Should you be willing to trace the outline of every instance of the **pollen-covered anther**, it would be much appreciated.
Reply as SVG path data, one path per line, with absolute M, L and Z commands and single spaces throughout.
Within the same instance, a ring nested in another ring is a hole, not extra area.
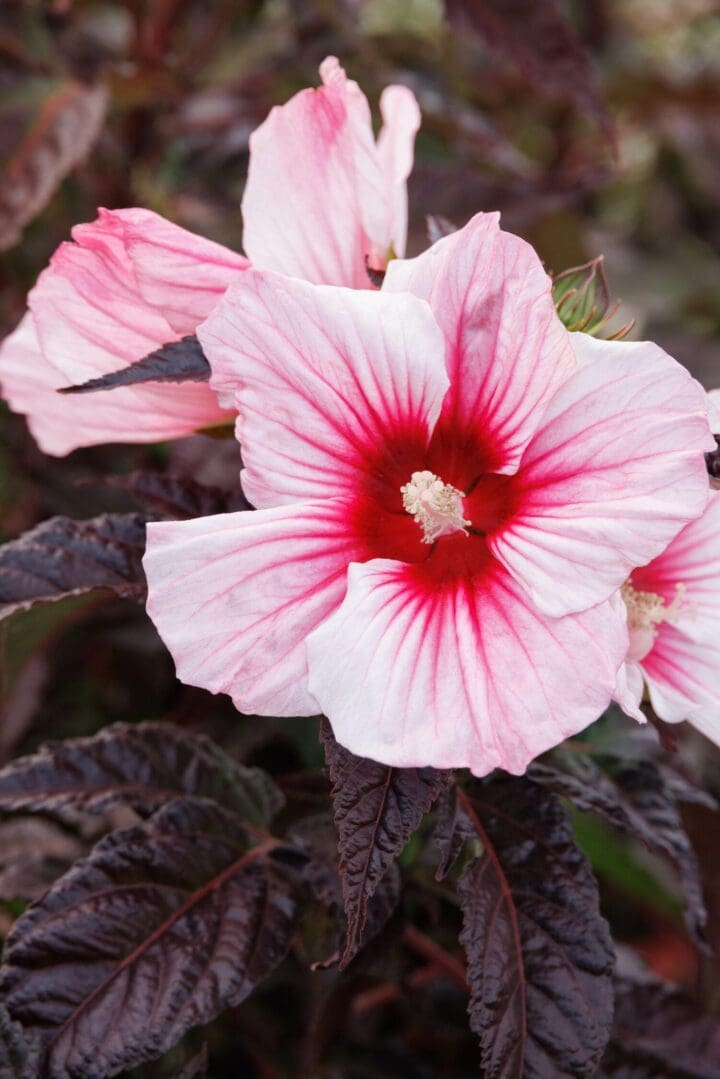
M 444 483 L 438 476 L 429 471 L 419 471 L 412 474 L 410 482 L 401 487 L 404 508 L 423 530 L 423 543 L 433 543 L 441 536 L 460 531 L 467 532 L 467 528 L 472 522 L 464 518 L 463 498 L 465 494 L 449 484 Z
M 628 626 L 631 639 L 630 646 L 632 659 L 639 662 L 651 649 L 658 632 L 658 627 L 664 623 L 676 623 L 682 618 L 695 616 L 695 606 L 686 599 L 687 588 L 682 582 L 675 585 L 675 595 L 671 603 L 667 604 L 663 597 L 656 593 L 636 590 L 629 579 L 622 587 L 621 593 L 627 609 Z

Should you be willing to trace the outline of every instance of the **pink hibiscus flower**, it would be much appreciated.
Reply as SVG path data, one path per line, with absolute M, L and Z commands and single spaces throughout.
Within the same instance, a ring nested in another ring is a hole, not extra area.
M 626 714 L 642 722 L 646 720 L 640 708 L 646 686 L 655 715 L 669 723 L 687 720 L 720 746 L 720 491 L 711 490 L 706 512 L 686 526 L 661 554 L 646 565 L 633 571 L 621 591 L 626 606 L 630 639 L 628 654 L 619 674 L 616 698 Z M 720 433 L 720 390 L 708 394 L 708 408 L 712 430 Z
M 45 452 L 61 456 L 80 446 L 112 441 L 143 442 L 179 437 L 232 418 L 207 385 L 189 384 L 170 387 L 146 384 L 82 398 L 59 395 L 56 389 L 124 368 L 168 342 L 194 332 L 230 284 L 250 264 L 246 258 L 176 226 L 147 210 L 101 211 L 97 221 L 73 229 L 73 243 L 62 243 L 28 297 L 30 311 L 0 347 L 1 391 L 13 410 L 26 415 L 34 437 Z M 243 202 L 244 246 L 253 263 L 311 280 L 355 287 L 371 287 L 365 262 L 382 269 L 391 253 L 404 253 L 407 218 L 406 181 L 412 166 L 414 138 L 421 118 L 413 94 L 402 86 L 387 87 L 380 100 L 384 125 L 375 143 L 367 99 L 331 56 L 321 66 L 322 87 L 297 93 L 284 107 L 276 108 L 251 137 L 250 169 Z
M 481 776 L 496 766 L 518 773 L 540 752 L 592 722 L 608 703 L 629 641 L 618 589 L 633 566 L 653 558 L 707 504 L 708 490 L 703 454 L 711 443 L 702 390 L 686 372 L 653 344 L 609 343 L 567 333 L 555 313 L 548 279 L 531 247 L 499 229 L 497 215 L 480 215 L 415 260 L 391 262 L 382 293 L 370 293 L 310 284 L 269 272 L 246 271 L 198 332 L 213 369 L 213 386 L 236 400 L 244 461 L 243 488 L 258 510 L 149 527 L 145 564 L 149 585 L 148 609 L 186 682 L 229 693 L 243 712 L 276 715 L 327 714 L 339 741 L 355 753 L 397 766 L 467 766 Z

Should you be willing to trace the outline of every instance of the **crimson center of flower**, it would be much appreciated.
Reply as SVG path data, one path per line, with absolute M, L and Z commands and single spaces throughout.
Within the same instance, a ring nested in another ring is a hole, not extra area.
M 465 493 L 442 481 L 436 474 L 426 470 L 413 472 L 409 483 L 401 487 L 404 508 L 421 528 L 423 532 L 423 543 L 434 543 L 439 537 L 461 531 L 466 532 L 471 522 L 464 518 L 463 500 Z

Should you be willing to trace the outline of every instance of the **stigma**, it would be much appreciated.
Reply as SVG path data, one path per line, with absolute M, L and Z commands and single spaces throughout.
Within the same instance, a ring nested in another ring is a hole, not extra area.
M 630 632 L 630 650 L 629 659 L 638 662 L 647 656 L 652 649 L 660 625 L 664 623 L 677 623 L 680 618 L 685 616 L 694 617 L 693 605 L 686 602 L 686 587 L 682 582 L 675 585 L 675 596 L 669 605 L 659 594 L 635 590 L 630 579 L 622 586 L 621 593 L 627 609 L 628 628 Z
M 412 472 L 410 482 L 400 487 L 404 509 L 410 514 L 423 531 L 423 543 L 433 543 L 442 536 L 461 531 L 467 533 L 467 527 L 472 523 L 464 518 L 463 498 L 465 494 L 449 484 L 444 483 L 438 476 L 429 471 Z

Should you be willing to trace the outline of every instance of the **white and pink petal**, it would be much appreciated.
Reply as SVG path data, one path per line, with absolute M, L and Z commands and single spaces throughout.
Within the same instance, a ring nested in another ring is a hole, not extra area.
M 666 623 L 660 626 L 654 647 L 641 663 L 653 709 L 660 718 L 667 722 L 678 722 L 688 719 L 695 713 L 720 715 L 720 648 L 717 642 L 704 642 L 693 640 L 684 633 L 681 627 Z
M 647 565 L 633 571 L 632 581 L 634 589 L 660 596 L 667 607 L 680 603 L 677 621 L 685 636 L 698 641 L 720 641 L 720 491 L 711 490 L 707 507 L 701 515 L 685 527 L 660 555 Z M 720 651 L 718 652 L 718 679 L 720 683 Z
M 211 386 L 224 397 L 232 395 L 238 410 L 238 435 L 244 450 L 243 488 L 253 505 L 264 507 L 316 498 L 357 495 L 362 488 L 375 497 L 391 500 L 394 511 L 402 513 L 401 487 L 422 460 L 447 388 L 442 336 L 427 305 L 410 295 L 396 296 L 312 284 L 270 272 L 247 270 L 197 332 L 212 369 Z
M 436 436 L 440 454 L 447 457 L 447 446 L 467 443 L 466 458 L 481 457 L 486 471 L 515 473 L 525 448 L 542 418 L 543 408 L 576 364 L 568 333 L 557 316 L 551 292 L 551 282 L 533 248 L 523 240 L 500 229 L 498 214 L 478 214 L 463 228 L 436 242 L 429 250 L 412 260 L 393 260 L 388 267 L 382 291 L 408 291 L 429 303 L 445 336 L 450 387 Z M 464 489 L 465 481 L 460 473 L 451 481 Z
M 380 99 L 380 110 L 383 122 L 377 141 L 377 151 L 386 194 L 390 204 L 391 233 L 390 242 L 394 255 L 401 258 L 405 255 L 408 215 L 407 181 L 413 167 L 415 137 L 421 125 L 421 116 L 417 101 L 412 91 L 403 86 L 389 86 L 384 89 Z M 380 263 L 377 255 L 371 265 L 376 266 Z
M 644 694 L 645 685 L 641 664 L 627 659 L 622 665 L 618 672 L 614 698 L 626 714 L 637 721 L 643 723 L 647 721 L 640 707 Z
M 250 162 L 242 206 L 245 249 L 256 267 L 278 271 L 314 282 L 366 289 L 371 287 L 365 260 L 379 269 L 384 266 L 392 243 L 404 251 L 406 206 L 405 178 L 412 164 L 412 144 L 419 119 L 410 90 L 384 100 L 385 131 L 379 149 L 374 140 L 369 105 L 358 85 L 347 77 L 335 57 L 328 57 L 319 68 L 323 86 L 301 91 L 284 105 L 273 108 L 265 122 L 250 136 Z
M 467 767 L 481 777 L 497 766 L 518 775 L 538 755 L 593 722 L 609 703 L 619 666 L 627 648 L 627 632 L 621 603 L 609 602 L 579 616 L 551 620 L 537 611 L 502 567 L 492 565 L 476 580 L 466 576 L 428 586 L 427 565 L 412 567 L 385 558 L 349 567 L 347 596 L 338 610 L 308 637 L 309 689 L 328 717 L 339 742 L 354 753 L 394 766 Z
M 555 616 L 584 609 L 608 598 L 636 568 L 658 555 L 688 522 L 701 515 L 707 503 L 709 491 L 703 453 L 714 444 L 708 425 L 704 392 L 689 373 L 654 344 L 600 341 L 583 334 L 572 334 L 579 365 L 550 402 L 541 423 L 525 453 L 517 480 L 517 511 L 510 522 L 490 538 L 491 548 L 540 608 Z
M 345 594 L 347 565 L 358 553 L 346 527 L 347 507 L 340 501 L 328 500 L 316 503 L 220 515 L 185 522 L 150 523 L 144 565 L 148 581 L 148 612 L 175 661 L 178 677 L 187 683 L 230 695 L 241 712 L 282 716 L 318 714 L 319 706 L 307 687 L 306 637 L 338 608 Z
M 15 331 L 0 344 L 0 391 L 13 411 L 25 415 L 31 432 L 43 452 L 60 457 L 80 447 L 113 442 L 141 443 L 162 441 L 184 436 L 206 422 L 227 422 L 230 416 L 219 409 L 214 395 L 206 385 L 189 384 L 175 387 L 170 394 L 165 386 L 148 384 L 89 395 L 69 396 L 59 394 L 56 390 L 70 381 L 47 361 L 39 343 L 32 314 L 27 313 Z

